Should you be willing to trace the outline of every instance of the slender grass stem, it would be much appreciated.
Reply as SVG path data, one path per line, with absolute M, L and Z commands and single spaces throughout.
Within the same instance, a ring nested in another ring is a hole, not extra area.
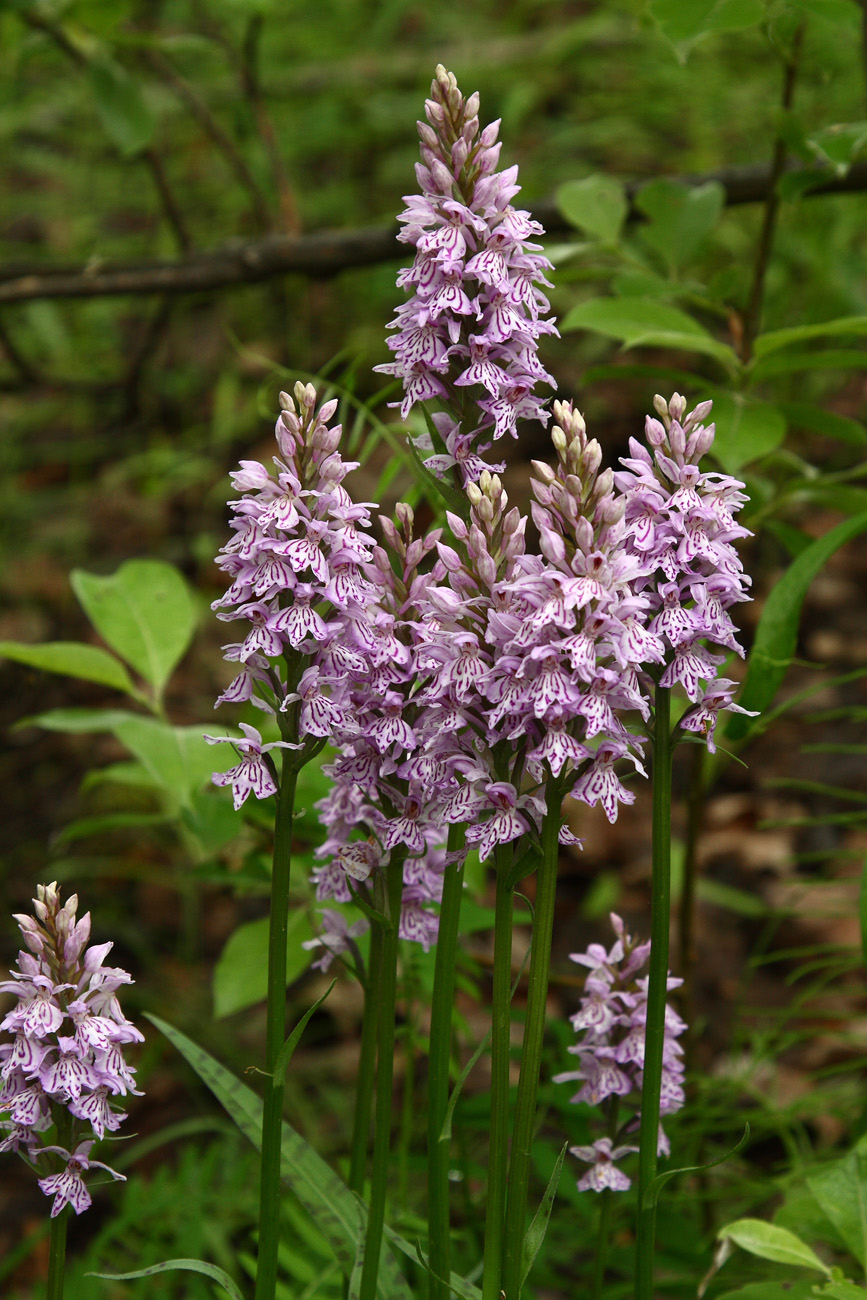
M 394 854 L 385 872 L 384 898 L 376 900 L 384 914 L 381 977 L 379 983 L 379 1014 L 374 1133 L 368 1218 L 359 1294 L 359 1300 L 375 1300 L 385 1215 L 393 1097 L 396 994 L 397 988 L 398 936 L 403 880 L 403 856 Z M 376 990 L 372 988 L 372 996 L 376 996 Z
M 511 967 L 514 885 L 509 878 L 512 855 L 510 846 L 498 846 L 495 855 L 496 885 L 494 956 L 492 1003 L 491 1081 L 491 1118 L 489 1142 L 488 1176 L 482 1292 L 484 1300 L 499 1300 L 506 1200 L 509 1129 L 509 1087 L 511 1008 Z
M 548 807 L 542 829 L 542 858 L 538 868 L 535 906 L 532 932 L 527 1009 L 509 1169 L 502 1279 L 502 1291 L 508 1300 L 517 1300 L 520 1294 L 532 1142 L 536 1118 L 537 1098 L 545 1025 L 558 865 L 562 799 L 558 781 L 549 785 Z
M 671 784 L 670 689 L 656 686 L 653 741 L 651 944 L 645 1035 L 645 1048 L 640 1127 L 635 1300 L 653 1300 L 653 1262 L 655 1210 L 644 1206 L 645 1194 L 656 1173 L 669 951 L 670 896 Z
M 62 1300 L 64 1284 L 67 1232 L 70 1210 L 67 1204 L 55 1218 L 51 1220 L 49 1244 L 49 1255 L 46 1300 Z
M 281 1141 L 285 1082 L 273 1079 L 276 1062 L 285 1038 L 287 938 L 292 835 L 297 769 L 296 760 L 284 750 L 281 779 L 277 799 L 271 890 L 266 1026 L 266 1082 L 264 1098 L 260 1183 L 259 1240 L 255 1300 L 274 1300 L 276 1290 L 277 1256 L 279 1241 Z
M 348 1185 L 351 1190 L 363 1195 L 370 1138 L 371 1117 L 376 1069 L 376 1050 L 380 1007 L 379 990 L 382 976 L 383 930 L 381 926 L 372 926 L 367 978 L 365 989 L 360 1055 L 356 1083 Z
M 429 1284 L 429 1300 L 449 1300 L 448 1280 L 451 1268 L 450 1243 L 450 1225 L 449 1142 L 441 1137 L 449 1101 L 449 1068 L 451 1049 L 455 977 L 464 871 L 463 860 L 446 868 L 443 884 L 431 1010 L 428 1093 L 428 1194 L 429 1260 L 432 1271 Z M 463 846 L 464 826 L 450 826 L 448 840 L 448 853 L 456 852 Z

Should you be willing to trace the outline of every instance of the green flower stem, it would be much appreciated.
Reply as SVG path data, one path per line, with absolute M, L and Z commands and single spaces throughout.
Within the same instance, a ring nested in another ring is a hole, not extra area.
M 652 773 L 653 792 L 652 845 L 651 946 L 645 1034 L 645 1054 L 640 1123 L 635 1300 L 653 1300 L 653 1266 L 655 1210 L 644 1205 L 645 1195 L 657 1172 L 657 1152 L 669 953 L 670 895 L 671 787 L 670 690 L 657 686 L 655 696 Z
M 363 1195 L 370 1136 L 371 1116 L 376 1068 L 376 1049 L 379 1019 L 383 945 L 384 936 L 382 927 L 373 925 L 371 934 L 362 1026 L 361 1046 L 356 1085 L 348 1186 L 351 1190 Z
M 50 1223 L 49 1255 L 46 1300 L 63 1300 L 67 1232 L 70 1210 L 67 1204 Z
M 375 883 L 375 903 L 384 914 L 381 977 L 378 990 L 379 1008 L 378 1041 L 374 1130 L 370 1200 L 359 1296 L 359 1300 L 375 1300 L 385 1214 L 393 1096 L 396 988 L 399 940 L 398 936 L 403 880 L 403 855 L 393 853 L 383 881 L 380 876 Z M 378 994 L 371 984 L 371 997 Z
M 287 751 L 283 751 L 282 772 L 277 801 L 271 892 L 266 1034 L 266 1082 L 264 1098 L 260 1184 L 259 1239 L 255 1300 L 275 1300 L 278 1246 L 279 1242 L 281 1136 L 285 1082 L 273 1080 L 276 1062 L 285 1038 L 287 937 L 292 836 L 295 793 L 298 772 L 297 759 Z
M 513 853 L 509 845 L 499 845 L 495 853 L 496 886 L 494 955 L 492 1002 L 491 1083 L 491 1112 L 483 1276 L 482 1287 L 483 1300 L 499 1300 L 502 1251 L 506 1202 L 509 1129 L 509 1089 L 511 1010 L 511 969 L 514 883 L 509 879 Z
M 526 1018 L 509 1169 L 502 1281 L 502 1291 L 508 1300 L 517 1300 L 521 1292 L 524 1242 L 532 1143 L 536 1119 L 537 1095 L 545 1027 L 558 865 L 562 797 L 558 781 L 549 784 L 548 805 L 542 828 L 542 857 L 538 867 L 534 916 L 533 920 Z
M 599 1195 L 599 1223 L 594 1264 L 594 1273 L 591 1300 L 602 1300 L 605 1275 L 608 1257 L 610 1241 L 610 1222 L 613 1194 L 611 1188 L 604 1188 Z
M 429 1260 L 432 1271 L 429 1282 L 429 1300 L 449 1300 L 450 1291 L 447 1282 L 451 1270 L 450 1247 L 450 1224 L 449 1141 L 441 1137 L 448 1106 L 452 1024 L 460 913 L 463 889 L 464 862 L 447 867 L 444 876 L 436 954 L 431 1010 L 428 1091 L 428 1190 Z M 462 848 L 465 827 L 453 824 L 449 829 L 447 850 L 451 854 Z

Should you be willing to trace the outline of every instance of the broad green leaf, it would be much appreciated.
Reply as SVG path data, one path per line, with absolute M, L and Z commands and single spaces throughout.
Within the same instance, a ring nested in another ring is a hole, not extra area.
M 744 1218 L 727 1225 L 718 1232 L 719 1239 L 728 1239 L 750 1253 L 774 1262 L 814 1269 L 830 1277 L 830 1270 L 807 1244 L 789 1230 L 759 1219 Z
M 109 831 L 152 828 L 169 824 L 172 820 L 166 813 L 122 812 L 115 812 L 77 819 L 63 827 L 57 834 L 57 843 L 68 844 L 84 838 L 103 835 Z
M 763 899 L 756 894 L 735 887 L 709 877 L 699 877 L 696 886 L 697 895 L 703 901 L 741 916 L 757 919 L 768 915 L 771 909 Z
M 668 40 L 682 53 L 697 41 L 716 32 L 739 30 L 758 24 L 764 18 L 765 10 L 759 0 L 652 0 L 650 11 Z
M 155 128 L 155 120 L 143 97 L 139 86 L 121 65 L 106 56 L 101 56 L 89 63 L 88 70 L 94 101 L 103 126 L 112 142 L 124 157 L 129 158 L 141 152 L 151 144 Z
M 855 315 L 813 324 L 791 327 L 761 334 L 755 341 L 754 352 L 757 359 L 761 359 L 776 351 L 803 342 L 819 338 L 844 336 L 848 335 L 857 336 L 867 334 L 867 315 Z
M 50 710 L 17 721 L 14 725 L 15 730 L 28 726 L 39 726 L 47 730 L 73 734 L 112 731 L 121 723 L 141 721 L 141 715 L 125 710 L 76 707 L 69 707 Z
M 813 1281 L 774 1282 L 767 1281 L 759 1283 L 751 1283 L 735 1291 L 727 1292 L 720 1296 L 718 1300 L 815 1300 L 816 1294 Z
M 717 222 L 724 204 L 725 192 L 720 182 L 708 182 L 700 186 L 691 187 L 673 180 L 660 178 L 643 185 L 635 198 L 636 205 L 649 219 L 649 224 L 641 226 L 641 238 L 660 254 L 672 273 L 686 265 Z
M 134 696 L 138 693 L 123 664 L 103 648 L 76 642 L 55 642 L 31 645 L 12 641 L 0 641 L 0 656 L 36 669 L 74 677 L 107 686 Z
M 81 790 L 85 791 L 100 785 L 111 784 L 152 789 L 157 788 L 153 778 L 140 763 L 133 761 L 119 761 L 98 769 L 94 769 L 86 773 L 81 783 Z
M 237 837 L 241 825 L 228 791 L 222 791 L 212 786 L 193 792 L 189 805 L 181 810 L 181 820 L 197 841 L 204 857 L 211 857 Z
M 867 140 L 867 121 L 833 124 L 809 136 L 807 143 L 819 159 L 830 164 L 836 175 L 841 176 L 846 174 L 853 161 L 862 154 Z
M 827 369 L 867 369 L 867 350 L 845 349 L 813 349 L 805 352 L 779 351 L 757 359 L 752 366 L 751 377 L 755 381 L 782 374 L 797 373 L 804 371 Z
M 770 592 L 764 606 L 749 659 L 746 678 L 739 700 L 742 707 L 762 713 L 769 708 L 784 678 L 795 651 L 802 605 L 810 584 L 837 549 L 867 529 L 867 511 L 843 522 L 815 541 L 798 556 Z M 749 730 L 755 721 L 734 713 L 728 723 L 725 734 L 728 740 L 740 740 Z
M 812 404 L 803 402 L 778 402 L 777 406 L 790 424 L 852 445 L 861 446 L 867 441 L 867 429 L 861 421 L 830 412 Z
M 217 754 L 204 738 L 202 727 L 176 727 L 158 719 L 135 716 L 119 722 L 112 727 L 114 734 L 135 756 L 151 776 L 177 804 L 183 807 L 191 807 L 194 794 L 204 787 L 222 761 L 224 766 L 230 766 L 235 757 L 229 746 L 218 747 L 223 753 Z M 226 728 L 214 727 L 214 734 L 226 734 Z
M 525 1234 L 522 1253 L 522 1270 L 521 1285 L 525 1283 L 546 1235 L 568 1145 L 567 1141 L 561 1149 L 539 1207 Z
M 266 917 L 241 925 L 228 939 L 214 970 L 213 983 L 214 1013 L 217 1018 L 229 1015 L 265 1000 L 267 993 L 268 941 L 269 921 Z M 296 906 L 289 916 L 286 980 L 288 986 L 307 969 L 316 954 L 302 947 L 303 942 L 314 937 L 306 908 Z
M 807 1185 L 824 1213 L 837 1230 L 848 1248 L 862 1266 L 867 1262 L 867 1139 L 862 1138 L 846 1156 L 807 1178 Z
M 580 329 L 596 331 L 622 341 L 627 347 L 642 346 L 664 346 L 679 350 L 695 351 L 713 356 L 730 369 L 736 370 L 739 364 L 733 350 L 715 339 L 688 315 L 672 305 L 641 297 L 631 298 L 595 298 L 579 304 L 568 312 L 560 327 L 563 332 Z
M 598 173 L 579 180 L 566 182 L 558 188 L 556 196 L 557 206 L 568 221 L 592 237 L 607 243 L 617 242 L 628 208 L 628 204 L 623 185 L 612 177 Z
M 108 1280 L 132 1280 L 152 1276 L 171 1271 L 190 1271 L 202 1274 L 217 1282 L 233 1300 L 244 1300 L 243 1295 L 234 1281 L 226 1272 L 217 1266 L 200 1260 L 190 1259 L 172 1259 L 135 1271 L 123 1273 L 89 1273 L 85 1275 Z
M 864 1300 L 865 1294 L 865 1289 L 845 1279 L 828 1282 L 820 1289 L 814 1291 L 814 1296 L 822 1300 Z
M 734 474 L 743 466 L 776 449 L 784 440 L 787 428 L 785 417 L 779 408 L 769 403 L 746 397 L 741 393 L 711 390 L 707 394 L 713 397 L 714 405 L 713 416 L 716 426 L 713 454 L 728 473 Z
M 863 11 L 856 0 L 787 0 L 789 7 L 810 17 L 827 21 L 836 24 L 847 24 L 854 27 L 859 27 L 863 19 Z M 841 31 L 840 38 L 847 39 Z
M 160 693 L 173 670 L 188 649 L 195 629 L 196 614 L 187 584 L 177 569 L 165 563 L 149 560 L 129 560 L 113 574 L 105 576 L 74 570 L 71 576 L 73 590 L 97 630 L 106 642 Z
M 359 1240 L 365 1230 L 366 1210 L 321 1157 L 289 1124 L 284 1122 L 282 1131 L 281 1172 L 292 1190 L 311 1215 L 339 1261 L 347 1277 L 352 1271 Z M 257 1150 L 261 1148 L 262 1101 L 255 1093 L 200 1047 L 172 1026 L 152 1014 L 148 1019 L 165 1035 L 192 1067 Z M 383 1252 L 377 1291 L 382 1300 L 412 1300 L 408 1286 L 388 1252 Z M 407 1242 L 400 1247 L 414 1258 L 415 1252 Z M 387 1239 L 396 1243 L 396 1234 L 386 1229 Z

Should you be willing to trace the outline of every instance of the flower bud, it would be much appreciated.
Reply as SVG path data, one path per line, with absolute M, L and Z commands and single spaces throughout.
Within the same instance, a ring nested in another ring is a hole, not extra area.
M 482 494 L 477 484 L 469 481 L 465 486 L 465 491 L 472 507 L 477 508 L 483 499 Z
M 566 451 L 567 443 L 566 436 L 563 430 L 559 427 L 555 426 L 552 430 L 551 438 L 554 446 L 558 453 L 562 454 Z
M 280 391 L 278 400 L 281 410 L 294 412 L 295 408 L 294 403 L 290 395 L 284 391 Z
M 555 481 L 556 477 L 554 470 L 545 462 L 535 460 L 531 461 L 532 468 L 537 480 L 545 484 L 549 485 Z
M 666 439 L 666 431 L 662 424 L 657 420 L 647 415 L 645 423 L 645 434 L 648 444 L 655 449 L 662 447 L 665 443 Z M 654 398 L 654 405 L 656 405 L 656 398 Z

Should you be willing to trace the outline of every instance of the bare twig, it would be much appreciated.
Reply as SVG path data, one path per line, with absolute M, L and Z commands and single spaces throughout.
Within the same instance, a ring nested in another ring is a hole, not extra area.
M 193 247 L 193 242 L 179 205 L 176 201 L 168 181 L 162 161 L 156 149 L 152 146 L 143 151 L 142 158 L 152 175 L 160 200 L 163 212 L 174 234 L 179 250 L 183 254 L 191 254 Z
M 250 105 L 254 120 L 268 157 L 280 208 L 282 229 L 289 234 L 298 233 L 301 228 L 297 207 L 272 122 L 266 108 L 261 91 L 259 72 L 259 44 L 264 22 L 263 14 L 254 14 L 250 18 L 245 31 L 240 72 L 243 92 Z
M 312 279 L 328 278 L 345 270 L 396 260 L 407 255 L 406 247 L 398 242 L 396 226 L 321 232 L 297 237 L 271 236 L 252 241 L 233 243 L 173 261 L 147 261 L 123 264 L 105 264 L 93 259 L 86 268 L 64 267 L 48 270 L 42 265 L 0 267 L 0 304 L 51 298 L 79 298 L 126 295 L 206 293 L 238 285 L 260 282 L 288 274 L 299 274 Z M 727 206 L 766 200 L 774 182 L 769 167 L 726 170 L 677 178 L 692 187 L 715 180 L 724 186 Z M 831 177 L 811 190 L 810 195 L 840 194 L 867 191 L 867 161 L 854 165 L 844 178 Z M 572 230 L 552 199 L 534 204 L 533 215 L 540 219 L 550 234 L 561 234 Z M 633 203 L 644 181 L 627 185 L 631 220 L 643 219 Z
M 43 379 L 39 372 L 23 354 L 10 336 L 2 321 L 0 321 L 0 350 L 5 353 L 12 366 L 17 372 L 23 384 L 41 384 Z
M 770 171 L 768 189 L 749 298 L 742 322 L 741 358 L 746 364 L 751 358 L 754 341 L 760 329 L 766 277 L 780 205 L 778 184 L 786 169 L 787 145 L 780 130 L 775 141 Z M 805 25 L 802 20 L 797 30 L 785 66 L 781 107 L 784 116 L 790 111 L 793 101 Z
M 124 418 L 132 419 L 138 411 L 140 385 L 145 365 L 164 337 L 174 304 L 172 298 L 164 297 L 144 327 L 136 345 L 121 383 L 124 396 Z
M 203 131 L 224 157 L 242 187 L 249 195 L 258 228 L 263 232 L 274 228 L 266 197 L 251 171 L 238 147 L 213 114 L 207 104 L 160 51 L 153 49 L 146 54 L 150 65 L 186 106 Z

